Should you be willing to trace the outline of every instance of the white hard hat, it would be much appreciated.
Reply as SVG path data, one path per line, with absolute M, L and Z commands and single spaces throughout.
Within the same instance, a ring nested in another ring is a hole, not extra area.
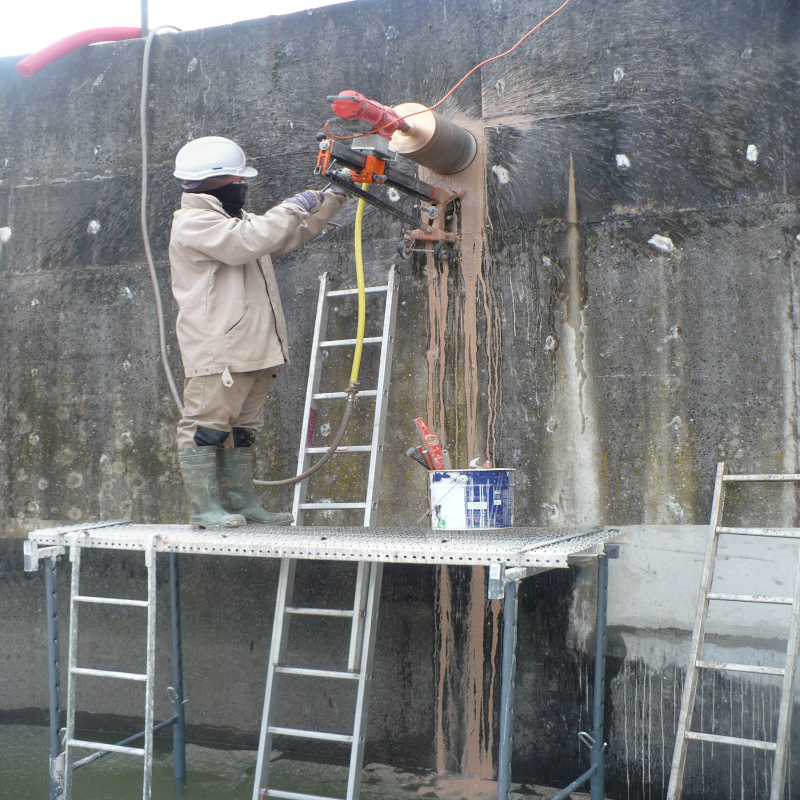
M 185 181 L 200 182 L 211 177 L 226 175 L 233 175 L 243 177 L 253 177 L 257 175 L 257 170 L 246 166 L 246 158 L 243 150 L 233 141 L 223 137 L 209 136 L 196 139 L 181 147 L 176 157 L 174 176 Z

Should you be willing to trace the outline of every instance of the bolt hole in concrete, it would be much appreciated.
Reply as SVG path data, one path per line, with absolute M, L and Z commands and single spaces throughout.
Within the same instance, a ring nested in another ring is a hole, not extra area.
M 495 800 L 498 795 L 496 782 L 460 776 L 441 775 L 425 770 L 409 770 L 378 764 L 367 764 L 363 771 L 361 798 L 365 800 L 404 800 L 408 798 L 429 798 L 433 800 Z M 0 725 L 0 797 L 16 800 L 41 800 L 49 795 L 48 761 L 49 757 L 49 735 L 46 726 L 21 725 Z M 182 800 L 251 800 L 256 751 L 187 744 L 188 785 Z M 345 761 L 275 753 L 270 768 L 270 785 L 281 789 L 327 796 L 342 796 L 347 783 L 347 765 Z M 113 754 L 76 772 L 73 793 L 74 800 L 139 800 L 141 796 L 141 769 L 139 761 Z M 155 741 L 152 800 L 171 800 L 175 797 L 172 768 L 171 739 L 157 737 Z M 512 785 L 511 800 L 549 800 L 557 789 L 528 785 Z M 79 738 L 116 742 L 126 734 L 101 734 L 96 731 L 78 731 Z M 573 800 L 589 800 L 588 794 L 572 793 Z

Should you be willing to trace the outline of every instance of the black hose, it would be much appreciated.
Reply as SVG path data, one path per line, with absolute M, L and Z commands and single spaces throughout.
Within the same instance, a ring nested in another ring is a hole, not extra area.
M 347 397 L 344 413 L 338 430 L 331 446 L 318 462 L 304 472 L 291 478 L 274 481 L 254 480 L 253 483 L 257 486 L 270 486 L 274 487 L 291 485 L 299 482 L 309 477 L 321 469 L 335 453 L 344 436 L 347 428 L 358 389 L 351 384 L 346 391 Z

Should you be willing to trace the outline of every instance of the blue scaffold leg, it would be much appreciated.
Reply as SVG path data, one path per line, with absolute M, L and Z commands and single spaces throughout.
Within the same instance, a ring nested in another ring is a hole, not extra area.
M 178 556 L 175 552 L 169 553 L 171 601 L 173 685 L 170 692 L 175 720 L 173 727 L 173 746 L 174 774 L 176 793 L 181 795 L 186 784 L 185 721 L 182 670 L 181 625 L 180 616 L 180 590 L 179 579 Z
M 509 800 L 511 777 L 511 770 L 513 727 L 513 711 L 515 691 L 516 656 L 518 601 L 518 584 L 513 581 L 505 584 L 503 609 L 504 621 L 500 721 L 500 737 L 498 757 L 498 800 Z
M 604 800 L 605 761 L 604 720 L 606 653 L 606 637 L 608 594 L 608 555 L 605 554 L 598 559 L 598 580 L 595 660 L 593 711 L 593 729 L 592 736 L 594 743 L 590 751 L 590 767 L 597 767 L 590 781 L 590 800 Z
M 55 562 L 56 558 L 44 558 L 45 575 L 48 653 L 50 751 L 50 800 L 62 800 L 64 791 L 64 757 L 61 738 L 60 676 L 59 653 L 57 592 Z
M 608 554 L 604 554 L 598 560 L 598 577 L 594 682 L 593 699 L 593 723 L 591 736 L 584 733 L 579 734 L 580 738 L 590 748 L 590 768 L 567 787 L 552 797 L 551 800 L 564 800 L 579 787 L 589 782 L 591 800 L 604 800 L 605 759 L 604 724 L 606 637 L 608 595 Z

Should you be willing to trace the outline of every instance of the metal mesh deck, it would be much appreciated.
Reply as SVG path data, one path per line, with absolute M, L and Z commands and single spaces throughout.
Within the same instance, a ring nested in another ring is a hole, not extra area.
M 564 568 L 576 559 L 593 557 L 603 553 L 603 544 L 622 541 L 621 528 L 600 527 L 588 528 L 519 528 L 464 530 L 436 530 L 420 527 L 277 527 L 250 525 L 233 529 L 195 530 L 186 525 L 132 524 L 123 520 L 38 530 L 29 533 L 29 539 L 39 547 L 57 545 L 68 546 L 79 536 L 83 547 L 126 550 L 144 550 L 153 540 L 157 551 L 232 556 L 402 563 L 481 565 L 499 563 L 506 567 Z

